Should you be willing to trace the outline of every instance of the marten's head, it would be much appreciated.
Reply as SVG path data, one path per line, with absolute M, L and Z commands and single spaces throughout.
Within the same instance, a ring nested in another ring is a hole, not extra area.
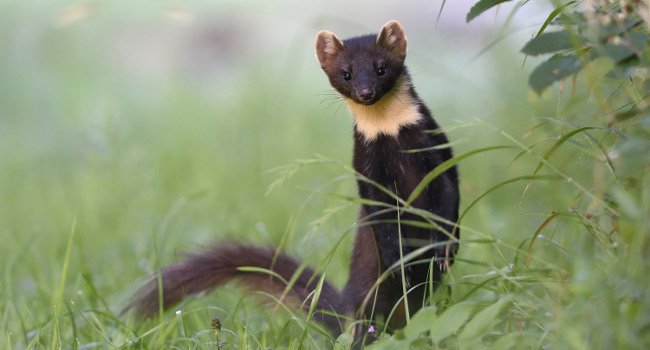
M 343 41 L 330 31 L 320 31 L 316 38 L 316 55 L 332 86 L 341 94 L 359 104 L 366 105 L 372 105 L 378 101 L 395 86 L 404 69 L 404 61 L 406 56 L 407 40 L 404 30 L 398 22 L 393 20 L 385 24 L 381 29 L 378 35 L 369 35 L 352 38 Z

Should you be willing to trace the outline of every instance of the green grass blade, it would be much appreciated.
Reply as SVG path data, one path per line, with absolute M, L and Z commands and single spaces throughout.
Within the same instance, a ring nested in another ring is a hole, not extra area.
M 61 306 L 63 302 L 63 296 L 65 288 L 70 259 L 72 252 L 73 245 L 77 219 L 73 217 L 73 219 L 68 240 L 64 257 L 63 265 L 58 288 L 53 301 L 53 305 L 57 306 Z
M 284 283 L 285 285 L 289 282 L 273 270 L 252 266 L 242 266 L 237 268 L 238 271 L 246 272 L 250 272 L 266 274 L 278 279 Z
M 508 149 L 513 147 L 511 146 L 502 146 L 494 146 L 477 149 L 468 152 L 458 156 L 456 156 L 442 163 L 428 173 L 420 182 L 413 191 L 406 201 L 409 205 L 413 203 L 421 193 L 429 184 L 432 181 L 440 175 L 451 168 L 455 165 L 462 160 L 474 155 L 490 151 L 502 149 Z
M 164 309 L 164 292 L 161 267 L 159 251 L 158 250 L 158 246 L 156 238 L 157 236 L 153 230 L 151 231 L 152 237 L 152 241 L 154 252 L 154 258 L 156 270 L 156 280 L 158 291 L 158 321 L 161 325 L 163 321 Z
M 577 1 L 573 0 L 575 1 L 570 1 L 567 3 L 557 8 L 551 12 L 543 24 L 540 28 L 541 29 L 537 32 L 536 37 L 540 36 L 552 21 L 567 7 L 575 3 Z
M 595 127 L 580 127 L 582 128 L 575 129 L 563 135 L 542 157 L 542 158 L 534 170 L 532 174 L 533 176 L 537 174 L 553 154 L 557 151 L 559 147 L 575 135 L 579 133 L 587 130 L 596 129 Z M 527 184 L 522 195 L 522 200 L 526 194 L 532 183 L 532 179 Z
M 495 275 L 477 284 L 471 289 L 462 296 L 459 300 L 462 301 L 466 300 L 472 295 L 478 291 L 485 288 L 489 283 L 497 280 L 501 276 Z
M 509 179 L 499 183 L 491 187 L 476 198 L 465 207 L 461 213 L 458 220 L 459 224 L 472 207 L 474 207 L 481 199 L 485 197 L 492 192 L 500 188 L 512 183 L 525 180 L 533 181 L 544 180 L 561 180 L 562 177 L 555 175 L 542 176 L 534 175 L 528 175 L 524 176 L 521 176 Z
M 402 282 L 402 295 L 405 311 L 407 325 L 410 321 L 410 315 L 406 289 L 406 281 L 404 265 L 403 242 L 400 217 L 401 215 L 399 211 L 395 214 L 397 214 L 398 241 L 399 246 L 400 262 L 400 270 Z M 397 203 L 396 206 L 399 207 L 399 203 Z
M 55 325 L 51 343 L 52 349 L 62 347 L 58 322 L 58 311 L 63 304 L 63 299 L 69 265 L 71 255 L 74 241 L 74 235 L 76 231 L 76 224 L 77 220 L 75 215 L 73 219 L 67 244 L 58 288 L 53 301 L 54 315 L 54 319 Z
M 305 339 L 306 339 L 308 333 L 309 325 L 312 319 L 312 314 L 313 316 L 315 310 L 322 291 L 323 284 L 325 279 L 325 273 L 323 273 L 319 279 L 318 283 L 313 294 L 310 306 L 307 317 L 306 323 L 300 340 L 299 347 L 303 349 Z
M 72 344 L 71 349 L 75 350 L 79 349 L 79 335 L 77 327 L 75 320 L 75 315 L 73 311 L 68 303 L 64 303 L 68 311 L 68 316 L 70 317 L 70 321 L 72 330 Z
M 438 24 L 443 11 L 444 7 L 446 3 L 446 0 L 442 0 L 441 6 L 440 7 L 439 12 L 436 19 L 436 26 L 435 24 L 436 28 Z
M 527 260 L 526 264 L 528 265 L 530 261 L 532 254 L 532 248 L 534 243 L 536 239 L 544 228 L 553 220 L 561 214 L 558 212 L 553 212 L 548 216 L 536 230 L 533 235 L 531 239 L 529 244 L 527 256 Z
M 599 203 L 604 208 L 612 214 L 618 217 L 619 215 L 617 211 L 603 199 L 593 194 L 586 188 L 578 182 L 571 177 L 566 174 L 560 169 L 554 166 L 546 159 L 542 157 L 540 161 L 550 168 L 556 173 L 560 175 L 565 180 L 574 186 L 583 194 L 587 196 L 593 200 Z M 515 137 L 502 130 L 498 130 L 501 134 L 520 148 L 524 150 L 528 153 L 531 154 L 530 148 L 526 146 L 519 141 Z
M 593 136 L 588 132 L 584 134 L 586 135 L 588 140 L 591 143 L 595 144 L 595 146 L 601 153 L 605 161 L 605 163 L 608 169 L 612 174 L 617 182 L 620 182 L 620 180 L 617 173 L 613 163 L 607 151 L 600 141 L 599 141 Z

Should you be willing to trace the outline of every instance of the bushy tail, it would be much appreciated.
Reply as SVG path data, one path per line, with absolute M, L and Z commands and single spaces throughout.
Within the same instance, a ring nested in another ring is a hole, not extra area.
M 188 254 L 185 260 L 163 268 L 161 272 L 163 292 L 162 294 L 163 308 L 167 309 L 180 301 L 186 296 L 216 289 L 232 280 L 240 282 L 251 291 L 264 291 L 279 298 L 283 297 L 282 301 L 291 305 L 301 305 L 308 312 L 311 302 L 306 299 L 311 298 L 320 278 L 311 268 L 304 268 L 287 293 L 283 295 L 287 287 L 286 281 L 290 281 L 300 265 L 296 260 L 271 248 L 227 243 L 216 245 L 199 253 Z M 325 326 L 335 335 L 341 332 L 341 327 L 337 317 L 332 314 L 342 314 L 340 292 L 325 280 L 322 286 L 321 292 L 316 306 L 317 312 L 313 317 Z M 143 318 L 151 317 L 158 312 L 160 299 L 158 287 L 158 276 L 154 276 L 149 282 L 140 289 L 125 310 L 135 310 L 136 314 Z M 268 272 L 240 269 L 240 267 L 251 267 L 273 271 L 276 276 Z

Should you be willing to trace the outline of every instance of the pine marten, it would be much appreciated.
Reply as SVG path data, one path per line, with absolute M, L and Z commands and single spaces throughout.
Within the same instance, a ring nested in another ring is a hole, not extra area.
M 390 21 L 382 27 L 378 35 L 367 35 L 341 40 L 333 32 L 321 31 L 316 36 L 316 55 L 333 88 L 339 92 L 355 120 L 353 166 L 359 174 L 358 189 L 360 197 L 369 200 L 360 207 L 360 222 L 353 248 L 348 281 L 341 292 L 325 279 L 312 316 L 336 336 L 345 330 L 345 318 L 358 320 L 353 328 L 356 347 L 372 339 L 367 336 L 369 327 L 384 322 L 394 308 L 389 324 L 389 330 L 405 326 L 404 290 L 408 290 L 408 310 L 412 313 L 419 309 L 429 290 L 439 282 L 444 268 L 449 266 L 457 249 L 458 230 L 454 224 L 458 220 L 459 195 L 457 170 L 454 166 L 438 176 L 409 204 L 414 208 L 433 214 L 435 224 L 423 225 L 423 218 L 413 210 L 403 211 L 405 202 L 398 203 L 395 197 L 408 198 L 426 175 L 443 162 L 452 157 L 451 148 L 444 146 L 448 141 L 415 91 L 405 65 L 407 40 L 403 27 L 396 21 Z M 188 254 L 183 261 L 163 268 L 161 272 L 163 309 L 178 303 L 185 296 L 214 289 L 232 280 L 240 281 L 249 290 L 266 292 L 283 297 L 282 301 L 309 309 L 320 275 L 310 268 L 302 269 L 290 290 L 286 291 L 286 281 L 290 281 L 301 265 L 298 261 L 272 248 L 230 243 L 219 243 L 201 252 Z M 158 277 L 153 277 L 139 292 L 127 307 L 143 317 L 153 316 L 159 308 Z M 421 249 L 422 253 L 408 263 L 399 264 L 401 256 L 432 244 L 432 249 Z M 238 267 L 256 267 L 274 271 L 276 277 L 264 272 L 243 271 Z M 377 280 L 389 267 L 398 265 L 381 283 Z

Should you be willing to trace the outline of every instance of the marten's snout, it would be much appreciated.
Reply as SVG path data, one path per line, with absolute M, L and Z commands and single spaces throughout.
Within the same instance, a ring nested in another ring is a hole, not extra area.
M 373 101 L 375 93 L 372 89 L 366 87 L 364 88 L 358 89 L 356 93 L 358 99 L 364 102 L 368 102 L 368 103 Z

